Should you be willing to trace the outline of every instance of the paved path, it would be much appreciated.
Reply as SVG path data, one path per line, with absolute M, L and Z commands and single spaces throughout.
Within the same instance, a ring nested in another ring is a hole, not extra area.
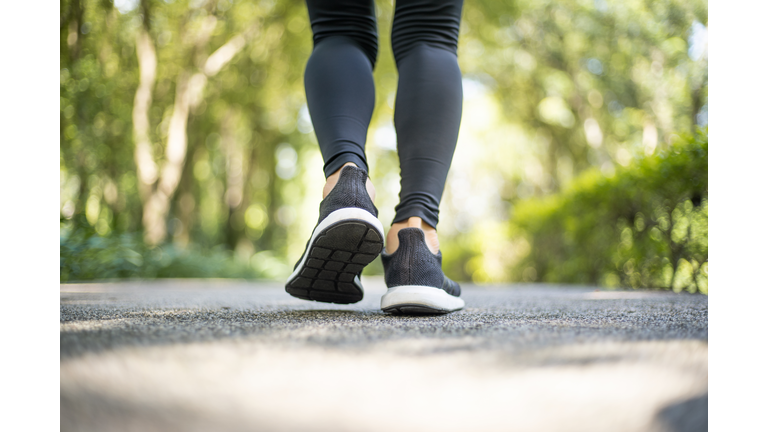
M 708 300 L 706 296 L 655 292 L 598 291 L 593 288 L 525 285 L 463 288 L 467 309 L 439 317 L 385 315 L 377 306 L 385 289 L 380 279 L 364 279 L 366 298 L 358 304 L 345 306 L 302 301 L 286 295 L 279 284 L 229 281 L 166 281 L 147 283 L 70 284 L 60 286 L 61 431 L 434 431 L 706 431 L 708 374 Z

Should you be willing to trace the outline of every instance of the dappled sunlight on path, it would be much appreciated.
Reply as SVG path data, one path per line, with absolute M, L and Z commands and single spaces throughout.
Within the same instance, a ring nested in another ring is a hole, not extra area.
M 561 430 L 610 431 L 681 430 L 681 422 L 706 421 L 708 329 L 707 296 L 656 292 L 606 292 L 587 287 L 529 286 L 465 288 L 466 310 L 438 317 L 392 317 L 378 310 L 378 300 L 384 291 L 380 280 L 367 279 L 365 300 L 355 306 L 305 302 L 289 297 L 278 284 L 214 281 L 61 285 L 61 430 L 294 430 L 298 431 L 379 430 L 517 430 L 538 431 Z

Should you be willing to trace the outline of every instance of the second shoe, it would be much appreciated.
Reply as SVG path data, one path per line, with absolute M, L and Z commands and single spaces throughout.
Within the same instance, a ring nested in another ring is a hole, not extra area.
M 466 303 L 460 298 L 461 290 L 459 284 L 445 276 L 441 268 L 442 255 L 439 251 L 437 255 L 432 253 L 426 245 L 424 232 L 419 228 L 405 228 L 398 231 L 399 247 L 393 254 L 382 253 L 382 261 L 385 273 L 385 281 L 388 288 L 387 293 L 381 298 L 381 308 L 386 312 L 412 314 L 442 314 L 462 309 Z

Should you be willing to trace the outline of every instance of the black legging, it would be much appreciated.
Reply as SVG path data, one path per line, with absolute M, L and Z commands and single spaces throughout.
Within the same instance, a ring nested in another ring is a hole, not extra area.
M 458 136 L 462 105 L 461 73 L 457 61 L 457 45 L 463 0 L 396 0 L 391 40 L 399 77 L 394 119 L 401 172 L 401 193 L 393 224 L 417 215 L 433 228 L 437 226 L 439 206 Z M 325 164 L 324 171 L 327 178 L 349 161 L 368 170 L 365 153 L 365 141 L 375 102 L 375 91 L 372 73 L 378 50 L 377 27 L 373 0 L 306 0 L 314 38 L 314 49 L 306 67 L 305 82 L 308 106 Z

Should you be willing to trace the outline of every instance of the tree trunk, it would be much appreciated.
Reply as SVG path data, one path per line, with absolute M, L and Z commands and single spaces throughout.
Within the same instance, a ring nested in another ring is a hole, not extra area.
M 137 141 L 136 158 L 140 181 L 140 191 L 144 205 L 142 218 L 145 242 L 152 245 L 161 243 L 167 236 L 166 220 L 170 209 L 170 201 L 178 187 L 187 152 L 187 126 L 190 110 L 196 107 L 201 101 L 208 77 L 215 75 L 245 46 L 246 39 L 257 27 L 252 27 L 231 39 L 207 58 L 201 72 L 193 73 L 182 71 L 179 75 L 176 85 L 177 90 L 165 149 L 165 161 L 159 173 L 151 154 L 148 133 L 136 133 Z M 137 94 L 134 110 L 134 129 L 141 128 L 149 129 L 149 122 L 146 116 L 151 102 L 151 84 L 148 90 L 140 84 Z M 202 49 L 207 41 L 216 23 L 215 18 L 210 17 L 197 40 L 196 49 Z M 142 54 L 149 60 L 149 48 L 152 43 L 141 45 L 137 39 L 137 53 L 141 60 Z M 154 70 L 156 63 L 149 61 L 146 68 L 152 65 Z M 143 93 L 139 91 L 149 91 L 148 95 Z M 147 79 L 151 76 L 147 70 Z M 139 54 L 139 45 L 142 50 Z M 151 77 L 154 81 L 154 72 Z
M 133 131 L 135 146 L 134 155 L 137 171 L 139 195 L 144 203 L 150 195 L 153 186 L 157 179 L 157 166 L 154 160 L 149 133 L 150 126 L 148 113 L 152 102 L 152 90 L 155 82 L 157 62 L 155 50 L 149 35 L 143 26 L 138 32 L 136 40 L 136 47 L 140 76 L 139 84 L 135 96 L 132 116 L 133 124 Z
M 228 248 L 234 250 L 242 236 L 244 224 L 242 213 L 238 211 L 241 207 L 243 201 L 244 183 L 244 153 L 242 144 L 237 139 L 235 123 L 238 115 L 230 108 L 221 123 L 221 144 L 226 160 L 225 166 L 226 170 L 226 185 L 225 200 L 228 210 L 228 222 L 225 228 L 225 237 Z

